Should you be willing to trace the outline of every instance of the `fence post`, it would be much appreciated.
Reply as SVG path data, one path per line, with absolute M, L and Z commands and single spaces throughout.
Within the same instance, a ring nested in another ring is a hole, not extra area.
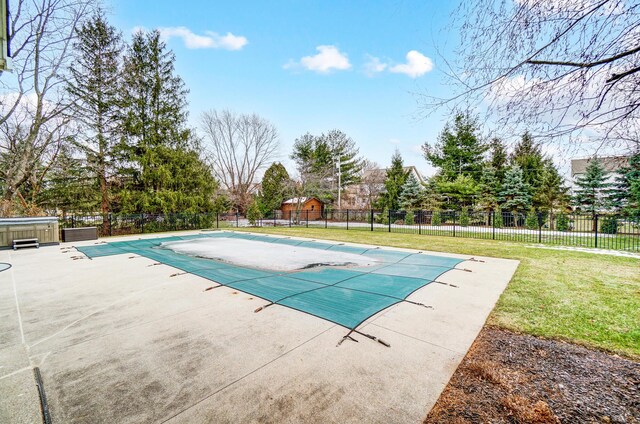
M 112 215 L 111 211 L 108 215 L 109 229 L 109 236 L 112 236 Z
M 390 234 L 391 230 L 391 211 L 389 208 L 388 213 L 388 231 Z
M 141 224 L 141 233 L 144 233 L 144 214 L 142 213 L 140 214 Z
M 373 233 L 374 229 L 374 212 L 372 208 L 370 210 L 370 220 L 371 230 Z
M 273 214 L 273 223 L 274 229 L 277 225 L 276 218 L 276 211 L 278 211 L 274 209 Z
M 239 228 L 239 212 L 237 209 L 236 216 L 236 228 Z
M 289 210 L 289 227 L 290 229 L 292 224 L 291 221 L 291 217 L 292 213 L 291 212 L 293 211 Z
M 71 228 L 75 228 L 75 220 L 74 215 L 71 215 Z
M 346 212 L 346 229 L 349 230 L 349 209 L 347 209 Z
M 453 214 L 453 237 L 457 236 L 456 235 L 456 212 L 454 209 Z
M 216 212 L 216 229 L 219 229 L 219 212 Z
M 309 226 L 309 209 L 307 209 L 306 212 L 306 228 L 310 227 Z
M 595 214 L 595 248 L 598 248 L 598 214 Z
M 540 212 L 538 212 L 538 216 L 539 232 L 538 242 L 541 243 L 542 243 L 542 213 Z
M 418 221 L 419 231 L 419 235 L 421 235 L 421 224 L 422 210 L 419 210 L 418 213 Z
M 325 230 L 328 226 L 328 212 L 325 207 L 325 209 L 323 210 L 325 221 Z
M 493 210 L 492 209 L 490 213 L 492 228 L 492 239 L 495 240 L 495 233 L 496 229 L 495 218 L 495 211 Z M 500 218 L 501 220 L 501 217 Z

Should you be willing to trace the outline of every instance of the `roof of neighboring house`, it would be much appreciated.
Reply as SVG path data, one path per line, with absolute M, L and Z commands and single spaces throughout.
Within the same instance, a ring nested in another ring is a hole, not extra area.
M 297 198 L 298 197 L 294 198 L 288 199 L 282 202 L 284 204 L 299 204 L 297 203 L 305 204 L 310 201 L 315 199 L 316 200 L 321 203 L 325 203 L 319 199 L 315 197 L 301 197 Z
M 596 158 L 603 166 L 606 172 L 614 172 L 628 165 L 628 157 L 622 156 L 616 156 L 614 157 L 600 157 Z M 571 161 L 571 173 L 572 177 L 578 174 L 585 174 L 587 166 L 594 158 L 585 158 L 583 159 L 575 159 Z

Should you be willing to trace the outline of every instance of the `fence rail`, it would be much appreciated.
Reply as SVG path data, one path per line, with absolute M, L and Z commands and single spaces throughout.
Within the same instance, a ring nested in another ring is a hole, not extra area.
M 636 252 L 640 251 L 640 219 L 613 215 L 555 214 L 539 213 L 535 214 L 455 211 L 392 211 L 370 210 L 283 211 L 277 210 L 253 221 L 237 213 L 220 214 L 212 213 L 195 214 L 181 213 L 174 214 L 94 215 L 73 215 L 60 219 L 60 228 L 95 226 L 101 236 L 108 236 L 186 230 L 257 226 L 327 228 L 382 232 L 499 240 L 567 246 L 622 250 Z

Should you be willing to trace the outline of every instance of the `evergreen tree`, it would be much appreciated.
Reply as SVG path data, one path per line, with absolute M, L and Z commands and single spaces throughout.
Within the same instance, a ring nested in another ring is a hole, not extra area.
M 525 182 L 522 170 L 519 166 L 515 165 L 507 169 L 505 176 L 505 180 L 498 200 L 503 208 L 511 212 L 516 220 L 515 224 L 517 227 L 517 213 L 526 211 L 531 206 L 531 200 L 530 189 L 527 183 Z
M 211 201 L 217 185 L 209 169 L 199 156 L 200 147 L 187 126 L 186 97 L 187 91 L 181 78 L 175 74 L 174 65 L 175 58 L 172 52 L 167 50 L 158 31 L 146 33 L 138 30 L 133 36 L 133 40 L 124 57 L 123 81 L 121 97 L 123 126 L 122 140 L 119 146 L 122 164 L 120 171 L 124 177 L 124 188 L 120 194 L 123 212 L 174 212 L 208 210 L 212 208 Z
M 619 213 L 626 213 L 632 216 L 636 216 L 640 215 L 640 152 L 629 157 L 629 162 L 627 166 L 617 171 L 615 180 L 607 194 L 609 206 L 615 211 Z
M 416 208 L 420 206 L 422 200 L 423 194 L 423 189 L 413 173 L 409 173 L 408 177 L 402 187 L 399 199 L 399 203 L 402 208 L 406 210 L 411 210 Z
M 281 163 L 275 162 L 266 170 L 261 183 L 261 191 L 259 197 L 259 205 L 263 214 L 268 214 L 277 209 L 279 209 L 285 199 L 289 187 L 290 177 L 285 167 Z
M 446 200 L 445 206 L 450 209 L 458 209 L 466 207 L 473 204 L 474 200 L 478 194 L 481 186 L 472 177 L 465 175 L 459 175 L 452 181 L 440 181 L 437 183 L 438 191 Z
M 493 210 L 499 205 L 498 200 L 502 186 L 498 170 L 491 165 L 487 165 L 483 170 L 479 188 L 479 202 L 482 206 L 484 208 L 489 211 Z
M 489 145 L 490 157 L 487 165 L 494 169 L 495 176 L 500 184 L 503 182 L 506 169 L 508 166 L 508 156 L 506 147 L 504 143 L 501 139 L 497 138 L 493 138 Z
M 575 182 L 577 188 L 575 189 L 574 202 L 582 211 L 587 212 L 595 218 L 595 215 L 607 205 L 607 200 L 605 194 L 610 185 L 606 181 L 606 172 L 600 161 L 595 157 L 588 162 L 585 174 L 577 178 Z
M 63 145 L 52 168 L 48 174 L 42 190 L 39 195 L 39 204 L 45 208 L 51 210 L 61 211 L 64 218 L 70 212 L 94 212 L 94 208 L 99 200 L 96 188 L 98 182 L 92 168 L 86 166 L 86 162 L 75 155 L 71 144 Z
M 400 195 L 409 173 L 404 170 L 403 160 L 398 150 L 397 149 L 392 157 L 391 166 L 387 169 L 385 182 L 384 183 L 385 190 L 380 197 L 380 206 L 394 211 L 400 209 Z
M 120 33 L 106 21 L 102 10 L 98 10 L 77 32 L 77 39 L 75 46 L 76 57 L 70 70 L 70 76 L 67 82 L 67 90 L 71 99 L 69 111 L 78 127 L 79 133 L 75 143 L 85 160 L 82 166 L 95 176 L 100 193 L 99 208 L 104 215 L 111 210 L 111 197 L 110 178 L 113 174 L 115 147 L 118 141 L 119 119 L 118 88 L 121 80 L 120 63 L 122 44 Z M 72 162 L 66 162 L 67 166 Z
M 526 131 L 514 148 L 514 150 L 510 157 L 511 165 L 517 165 L 522 170 L 524 181 L 529 187 L 529 194 L 534 201 L 534 205 L 536 208 L 540 206 L 535 201 L 535 197 L 539 190 L 542 180 L 543 174 L 545 170 L 545 159 L 539 144 L 535 142 L 532 136 Z
M 353 139 L 341 131 L 335 129 L 317 136 L 308 133 L 295 140 L 291 157 L 296 163 L 299 172 L 309 187 L 313 189 L 311 194 L 320 198 L 331 201 L 337 198 L 338 181 L 340 181 L 341 189 L 360 181 L 360 174 L 364 165 L 364 161 L 359 155 L 359 151 Z
M 460 113 L 455 116 L 453 124 L 447 124 L 438 137 L 438 141 L 434 147 L 425 143 L 422 147 L 426 160 L 436 167 L 440 169 L 440 175 L 443 181 L 450 182 L 454 180 L 460 175 L 469 177 L 476 181 L 480 181 L 480 174 L 482 170 L 483 156 L 487 148 L 481 140 L 479 126 L 477 120 L 470 115 Z
M 544 166 L 538 190 L 534 198 L 534 203 L 538 205 L 539 209 L 550 214 L 550 220 L 552 220 L 554 212 L 562 210 L 569 202 L 568 188 L 564 185 L 564 179 L 553 164 L 551 160 L 546 160 Z

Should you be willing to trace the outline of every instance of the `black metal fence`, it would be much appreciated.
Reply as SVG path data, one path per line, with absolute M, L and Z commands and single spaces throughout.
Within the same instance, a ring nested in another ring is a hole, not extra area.
M 635 218 L 612 215 L 529 213 L 531 214 L 504 212 L 498 213 L 491 211 L 410 211 L 346 210 L 306 211 L 274 211 L 258 218 L 250 219 L 237 213 L 221 214 L 212 213 L 202 214 L 188 214 L 82 215 L 68 216 L 60 220 L 61 228 L 92 226 L 97 227 L 101 236 L 215 228 L 244 227 L 256 226 L 326 228 L 368 231 L 500 240 L 568 246 L 598 248 L 640 252 L 640 218 Z

